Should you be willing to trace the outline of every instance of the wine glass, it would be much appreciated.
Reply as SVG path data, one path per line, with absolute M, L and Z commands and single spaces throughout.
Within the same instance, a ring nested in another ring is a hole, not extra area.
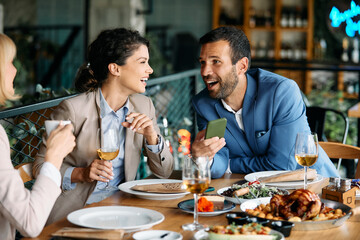
M 297 134 L 295 146 L 295 158 L 298 164 L 302 166 L 304 166 L 304 189 L 307 189 L 307 167 L 314 165 L 317 160 L 318 156 L 318 138 L 316 133 L 301 132 Z
M 118 132 L 115 128 L 111 128 L 103 130 L 99 128 L 97 132 L 97 148 L 98 146 L 97 152 L 100 159 L 106 161 L 110 161 L 114 159 L 118 156 L 119 150 L 119 136 Z M 101 190 L 111 190 L 112 186 L 111 188 L 108 181 L 105 187 L 100 189 Z
M 192 223 L 182 225 L 182 229 L 191 231 L 205 229 L 206 227 L 198 223 L 198 195 L 204 192 L 209 186 L 211 178 L 210 173 L 210 169 L 208 157 L 194 157 L 187 155 L 184 160 L 183 165 L 182 174 L 183 184 L 186 188 L 186 190 L 194 194 L 194 222 Z

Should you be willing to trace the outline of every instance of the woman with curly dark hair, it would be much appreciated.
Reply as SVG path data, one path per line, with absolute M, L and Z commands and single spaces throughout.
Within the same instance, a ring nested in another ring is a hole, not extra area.
M 104 186 L 108 181 L 111 187 L 116 187 L 122 182 L 134 180 L 140 163 L 141 150 L 148 158 L 147 163 L 153 173 L 158 177 L 165 178 L 169 177 L 173 169 L 173 158 L 157 126 L 154 106 L 151 99 L 141 94 L 145 92 L 146 82 L 153 71 L 149 64 L 148 40 L 142 37 L 138 32 L 122 28 L 102 31 L 95 41 L 88 47 L 88 63 L 81 68 L 76 79 L 75 86 L 82 94 L 62 102 L 50 117 L 54 119 L 69 119 L 74 126 L 74 134 L 77 140 L 77 147 L 64 160 L 61 170 L 63 179 L 62 186 L 63 193 L 58 199 L 48 220 L 48 224 L 66 216 L 70 212 L 81 208 L 86 204 L 99 201 L 112 194 L 113 191 L 104 190 Z M 98 128 L 104 131 L 110 128 L 115 128 L 119 134 L 120 141 L 118 157 L 111 161 L 98 160 L 96 141 Z M 46 146 L 43 144 L 36 159 L 33 171 L 37 174 L 43 162 Z

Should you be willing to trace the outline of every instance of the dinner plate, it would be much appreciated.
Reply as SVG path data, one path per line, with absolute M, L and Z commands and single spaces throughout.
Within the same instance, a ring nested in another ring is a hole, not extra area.
M 244 212 L 247 210 L 245 209 L 253 209 L 257 207 L 258 205 L 263 204 L 267 205 L 266 204 L 270 203 L 271 197 L 266 197 L 268 198 L 264 198 L 252 199 L 241 204 L 240 206 L 240 210 Z
M 140 198 L 154 200 L 168 200 L 180 198 L 184 196 L 190 192 L 176 193 L 152 193 L 136 191 L 130 188 L 136 185 L 147 184 L 173 183 L 183 182 L 181 180 L 165 179 L 145 179 L 143 180 L 138 180 L 126 182 L 122 184 L 120 184 L 118 188 L 122 191 L 127 193 L 132 194 Z
M 148 230 L 144 231 L 138 232 L 132 235 L 133 239 L 138 240 L 147 240 L 154 239 L 175 240 L 179 240 L 183 239 L 182 235 L 179 233 L 171 231 L 161 230 Z
M 232 187 L 230 185 L 229 187 L 225 187 L 218 190 L 217 193 L 222 196 L 224 196 L 225 200 L 232 202 L 236 204 L 241 204 L 249 200 L 260 199 L 267 198 L 269 197 L 257 198 L 249 199 L 245 199 L 239 198 L 239 201 L 238 199 L 234 197 L 230 197 L 222 195 L 221 195 L 222 193 Z M 285 189 L 284 191 L 286 191 Z
M 208 235 L 208 234 L 205 230 L 201 230 L 197 232 L 194 235 L 193 239 L 196 240 L 209 240 Z M 276 240 L 285 240 L 285 239 L 284 235 L 280 232 L 275 230 L 272 230 L 271 229 L 270 234 L 275 235 L 275 233 L 278 237 L 277 236 Z M 226 239 L 228 238 L 223 238 Z
M 303 180 L 299 181 L 280 182 L 264 183 L 264 184 L 268 186 L 272 186 L 284 189 L 298 189 L 303 188 L 304 184 Z M 263 177 L 265 177 L 281 173 L 287 172 L 289 171 L 264 171 L 260 172 L 257 172 L 245 175 L 244 179 L 250 182 L 258 180 L 258 178 Z M 308 180 L 308 185 L 314 184 L 319 182 L 323 180 L 323 176 L 317 173 L 317 177 L 313 180 Z
M 224 208 L 221 210 L 216 210 L 212 212 L 198 212 L 198 215 L 201 216 L 216 216 L 230 211 L 234 209 L 236 205 L 233 203 L 226 200 L 224 202 Z M 178 209 L 179 207 L 182 211 L 193 214 L 194 212 L 194 199 L 191 199 L 180 202 L 178 205 Z
M 148 209 L 143 208 L 120 206 L 104 206 L 100 207 L 85 208 L 75 211 L 71 213 L 67 216 L 68 221 L 76 225 L 84 227 L 100 229 L 122 229 L 128 232 L 136 231 L 149 228 L 157 224 L 161 223 L 164 219 L 164 215 L 156 211 Z

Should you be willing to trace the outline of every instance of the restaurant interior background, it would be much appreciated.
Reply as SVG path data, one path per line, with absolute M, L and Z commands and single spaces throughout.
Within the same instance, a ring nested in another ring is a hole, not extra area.
M 153 79 L 192 69 L 199 68 L 198 61 L 199 46 L 197 42 L 200 37 L 214 27 L 226 25 L 235 25 L 243 29 L 249 38 L 252 49 L 252 67 L 261 67 L 288 77 L 296 81 L 303 92 L 309 105 L 327 107 L 339 110 L 347 114 L 347 110 L 359 101 L 359 32 L 347 26 L 346 22 L 340 22 L 339 26 L 333 27 L 336 23 L 335 18 L 331 19 L 331 13 L 334 8 L 338 9 L 337 17 L 354 6 L 353 15 L 349 17 L 355 27 L 359 20 L 360 1 L 342 0 L 215 0 L 132 0 L 0 0 L 0 31 L 10 36 L 16 43 L 18 51 L 15 63 L 18 71 L 15 81 L 17 92 L 23 96 L 19 102 L 11 103 L 6 107 L 15 107 L 75 93 L 73 81 L 79 66 L 86 62 L 86 46 L 94 40 L 100 31 L 107 28 L 124 27 L 137 29 L 151 40 L 150 64 L 154 69 Z M 325 130 L 329 141 L 341 141 L 342 122 L 331 115 Z M 347 144 L 357 145 L 357 118 L 349 118 L 350 123 Z M 350 71 L 340 71 L 344 66 Z M 147 91 L 156 89 L 156 85 Z M 194 127 L 190 132 L 194 135 Z

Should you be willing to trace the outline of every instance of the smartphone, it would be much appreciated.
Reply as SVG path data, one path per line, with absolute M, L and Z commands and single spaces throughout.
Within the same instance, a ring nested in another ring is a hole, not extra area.
M 227 121 L 227 119 L 225 118 L 221 118 L 219 119 L 213 120 L 208 122 L 205 135 L 205 139 L 208 139 L 217 136 L 220 138 L 222 138 L 224 137 Z

